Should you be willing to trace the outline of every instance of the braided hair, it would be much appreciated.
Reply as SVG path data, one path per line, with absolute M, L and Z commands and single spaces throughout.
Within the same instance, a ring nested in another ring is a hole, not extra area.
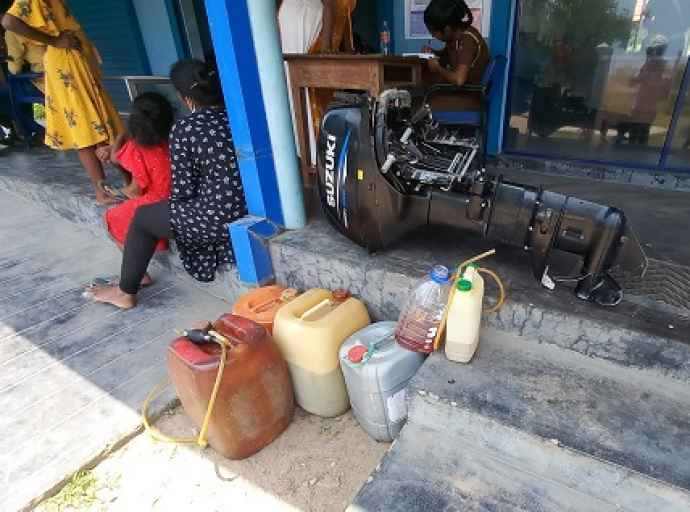
M 432 0 L 424 12 L 424 21 L 428 29 L 432 32 L 442 31 L 447 27 L 460 27 L 465 29 L 472 25 L 474 18 L 471 10 L 464 0 Z

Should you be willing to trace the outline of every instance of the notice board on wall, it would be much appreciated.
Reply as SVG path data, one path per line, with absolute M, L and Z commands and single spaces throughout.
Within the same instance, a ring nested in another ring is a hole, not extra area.
M 405 0 L 405 39 L 431 39 L 432 37 L 424 23 L 424 11 L 432 0 Z M 474 19 L 473 26 L 479 30 L 485 38 L 489 36 L 490 24 L 491 0 L 465 0 L 472 11 Z

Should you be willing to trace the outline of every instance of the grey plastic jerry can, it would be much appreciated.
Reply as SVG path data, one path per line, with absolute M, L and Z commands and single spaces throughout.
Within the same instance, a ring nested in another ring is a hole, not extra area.
M 367 327 L 357 332 L 344 342 L 339 351 L 339 357 L 353 411 L 359 423 L 371 437 L 379 441 L 389 442 L 396 438 L 403 426 L 407 416 L 406 386 L 425 360 L 426 355 L 406 350 L 395 343 L 396 322 L 380 322 Z

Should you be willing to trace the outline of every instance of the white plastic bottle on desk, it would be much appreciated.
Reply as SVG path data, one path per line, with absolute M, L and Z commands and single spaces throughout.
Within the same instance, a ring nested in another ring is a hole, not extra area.
M 383 55 L 390 55 L 390 40 L 391 36 L 390 31 L 388 24 L 386 20 L 384 20 L 382 29 L 380 33 L 380 50 Z
M 458 284 L 450 308 L 447 322 L 445 352 L 449 360 L 462 363 L 468 363 L 474 355 L 478 346 L 481 321 L 484 286 L 483 280 L 475 268 L 469 267 Z

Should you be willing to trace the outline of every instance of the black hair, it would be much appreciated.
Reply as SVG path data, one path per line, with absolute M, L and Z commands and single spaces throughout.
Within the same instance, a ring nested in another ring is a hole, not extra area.
M 141 146 L 155 146 L 168 139 L 174 120 L 174 110 L 171 104 L 163 95 L 153 92 L 146 92 L 139 95 L 134 101 L 132 107 L 132 112 L 129 118 L 128 123 L 129 132 L 132 138 Z
M 464 0 L 432 0 L 424 12 L 424 20 L 425 24 L 430 31 L 442 31 L 447 27 L 461 27 L 466 28 L 472 25 L 474 18 L 471 10 L 467 5 Z
M 198 59 L 183 59 L 174 64 L 171 70 L 171 79 L 173 84 L 176 89 L 183 97 L 191 99 L 199 106 L 215 106 L 223 104 L 223 94 L 217 70 L 212 66 Z

